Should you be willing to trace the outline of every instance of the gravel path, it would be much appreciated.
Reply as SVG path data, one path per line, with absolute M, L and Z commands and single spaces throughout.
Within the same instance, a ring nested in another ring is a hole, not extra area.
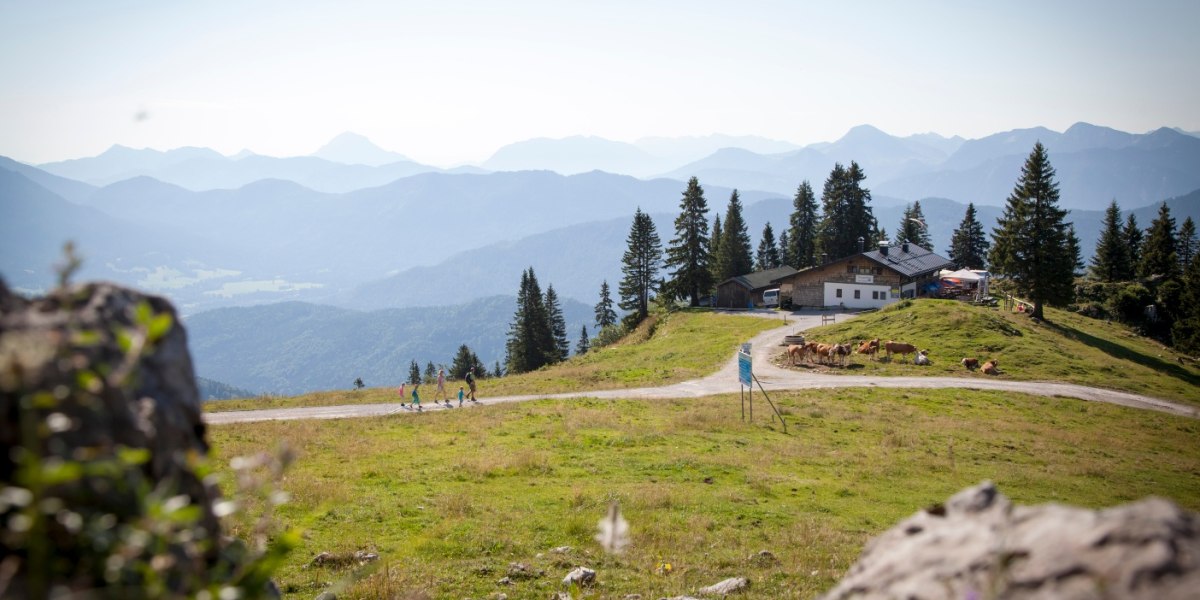
M 821 324 L 821 315 L 826 313 L 806 311 L 787 314 L 787 325 L 764 332 L 751 340 L 753 371 L 760 384 L 769 391 L 863 387 L 896 388 L 949 388 L 1010 391 L 1050 397 L 1060 396 L 1156 411 L 1200 419 L 1200 409 L 1148 396 L 1059 382 L 1017 381 L 1000 378 L 900 377 L 833 375 L 796 371 L 775 366 L 771 360 L 780 352 L 783 338 Z M 736 355 L 718 371 L 703 378 L 659 387 L 575 392 L 545 395 L 528 395 L 485 398 L 483 403 L 517 402 L 535 399 L 591 397 L 596 398 L 687 398 L 739 392 Z M 411 411 L 392 403 L 384 404 L 237 411 L 204 413 L 205 422 L 212 424 L 274 420 L 323 419 L 377 416 Z M 773 310 L 749 313 L 782 321 L 782 314 Z M 853 318 L 852 314 L 838 314 L 837 321 Z M 431 407 L 426 411 L 458 409 Z

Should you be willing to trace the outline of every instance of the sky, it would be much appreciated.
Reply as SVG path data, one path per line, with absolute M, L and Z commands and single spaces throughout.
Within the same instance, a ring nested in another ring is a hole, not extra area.
M 1177 1 L 759 1 L 433 1 L 157 1 L 0 0 L 0 155 L 32 164 L 96 155 L 115 144 L 138 148 L 210 147 L 229 156 L 244 149 L 272 156 L 308 155 L 342 132 L 353 130 L 386 149 L 438 167 L 481 162 L 505 144 L 537 137 L 595 136 L 630 142 L 647 136 L 754 135 L 801 144 L 836 140 L 856 125 L 870 124 L 898 137 L 927 132 L 970 138 L 1041 125 L 1060 132 L 1079 120 L 1139 134 L 1164 126 L 1200 132 L 1199 1 Z

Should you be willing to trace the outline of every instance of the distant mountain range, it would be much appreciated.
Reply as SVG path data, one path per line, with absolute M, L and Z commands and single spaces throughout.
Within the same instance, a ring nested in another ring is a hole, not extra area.
M 193 315 L 184 320 L 197 375 L 257 393 L 296 394 L 311 391 L 350 388 L 357 377 L 370 387 L 397 385 L 407 377 L 410 361 L 416 360 L 423 370 L 427 362 L 450 365 L 460 345 L 467 344 L 490 370 L 496 361 L 502 361 L 509 325 L 517 306 L 513 296 L 497 296 L 451 306 L 399 309 L 364 312 L 297 302 L 217 309 Z M 570 300 L 562 302 L 572 348 L 577 340 L 581 326 L 587 323 L 591 329 L 592 307 Z M 543 290 L 553 282 L 538 275 Z

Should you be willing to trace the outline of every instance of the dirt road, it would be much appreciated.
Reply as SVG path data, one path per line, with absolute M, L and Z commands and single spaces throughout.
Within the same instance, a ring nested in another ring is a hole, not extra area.
M 750 340 L 754 375 L 767 391 L 868 387 L 891 388 L 949 388 L 1011 391 L 1043 396 L 1062 396 L 1200 418 L 1200 410 L 1174 402 L 1130 393 L 1058 382 L 1017 381 L 1000 378 L 901 377 L 838 375 L 802 372 L 777 367 L 772 363 L 773 355 L 779 354 L 784 337 L 821 324 L 821 315 L 830 313 L 800 312 L 788 314 L 788 324 L 765 332 Z M 546 398 L 674 398 L 697 397 L 740 391 L 736 355 L 718 371 L 703 378 L 659 387 L 575 392 L 546 395 L 531 395 L 485 398 L 485 403 L 515 402 Z M 398 404 L 375 404 L 205 413 L 206 423 L 215 424 L 272 420 L 317 419 L 365 417 L 408 412 Z M 782 312 L 764 311 L 756 314 L 765 318 L 782 320 Z M 840 314 L 837 321 L 852 318 L 851 314 Z M 428 410 L 458 410 L 432 407 Z

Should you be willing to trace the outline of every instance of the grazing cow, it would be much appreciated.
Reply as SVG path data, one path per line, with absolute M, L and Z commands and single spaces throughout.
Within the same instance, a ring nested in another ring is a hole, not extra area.
M 931 364 L 927 356 L 929 351 L 927 348 L 926 350 L 918 351 L 915 356 L 913 362 L 917 365 L 927 366 Z
M 979 360 L 976 358 L 963 358 L 960 363 L 969 370 L 973 370 L 979 366 Z
M 892 354 L 900 354 L 906 358 L 908 354 L 916 353 L 917 349 L 914 345 L 907 343 L 891 341 L 887 341 L 884 346 L 889 362 Z
M 876 338 L 872 340 L 861 341 L 857 350 L 857 353 L 862 354 L 866 354 L 870 356 L 872 360 L 876 359 L 880 343 L 880 339 Z
M 832 362 L 834 345 L 822 343 L 814 343 L 814 348 L 812 354 L 815 355 L 818 363 Z
M 989 375 L 999 375 L 998 366 L 998 360 L 993 359 L 984 363 L 982 367 L 982 372 Z
M 805 345 L 800 345 L 794 344 L 788 346 L 787 351 L 789 357 L 789 361 L 792 366 L 796 366 L 797 360 L 803 360 L 807 354 Z
M 852 348 L 850 344 L 835 344 L 832 351 L 831 360 L 835 354 L 841 366 L 845 367 L 852 352 Z

